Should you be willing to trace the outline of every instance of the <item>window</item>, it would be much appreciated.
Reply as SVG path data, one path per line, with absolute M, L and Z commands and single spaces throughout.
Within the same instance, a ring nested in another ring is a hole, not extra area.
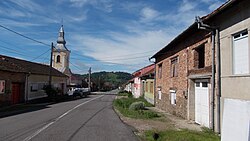
M 34 83 L 30 84 L 31 86 L 30 85 L 31 90 L 30 88 L 31 92 L 35 92 L 41 90 L 43 90 L 45 85 L 45 83 Z
M 150 93 L 153 93 L 154 85 L 153 87 L 154 83 L 152 82 L 150 82 Z
M 176 91 L 174 90 L 170 90 L 170 101 L 172 105 L 176 105 Z
M 204 68 L 205 66 L 205 45 L 204 44 L 202 45 L 197 49 L 198 57 L 198 68 Z
M 233 73 L 236 74 L 245 74 L 249 73 L 249 52 L 248 35 L 248 31 L 244 31 L 242 32 L 237 34 L 233 36 Z
M 38 84 L 37 83 L 33 83 L 32 85 L 31 83 L 31 92 L 38 91 Z
M 158 87 L 158 99 L 161 100 L 162 93 L 161 88 Z
M 158 65 L 158 78 L 162 78 L 162 63 Z
M 178 57 L 175 57 L 171 59 L 171 71 L 169 72 L 171 72 L 170 76 L 173 77 L 177 77 L 178 75 Z
M 206 82 L 202 82 L 202 87 L 208 87 L 208 83 Z
M 145 91 L 148 92 L 148 82 L 145 82 Z
M 0 80 L 0 94 L 6 93 L 5 92 L 5 80 Z
M 60 63 L 60 55 L 57 55 L 56 62 L 59 63 Z

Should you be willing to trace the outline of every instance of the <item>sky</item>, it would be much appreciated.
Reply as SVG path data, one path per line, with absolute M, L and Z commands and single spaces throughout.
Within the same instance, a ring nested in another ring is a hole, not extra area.
M 93 72 L 104 71 L 121 71 L 131 73 L 147 65 L 151 64 L 149 58 L 166 45 L 195 21 L 195 16 L 205 16 L 223 4 L 227 0 L 0 0 L 0 25 L 8 28 L 23 35 L 44 43 L 48 45 L 41 44 L 25 38 L 0 27 L 0 54 L 26 60 L 45 64 L 49 64 L 50 54 L 50 45 L 53 41 L 55 45 L 58 35 L 58 31 L 63 23 L 65 33 L 66 47 L 71 51 L 70 58 L 70 68 L 73 73 L 86 74 L 90 66 Z

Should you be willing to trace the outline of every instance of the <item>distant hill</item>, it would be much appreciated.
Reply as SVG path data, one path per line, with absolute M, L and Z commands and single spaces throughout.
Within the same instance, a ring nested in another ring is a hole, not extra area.
M 96 72 L 91 74 L 91 80 L 94 84 L 93 85 L 93 89 L 95 90 L 106 91 L 117 88 L 123 84 L 125 83 L 132 78 L 132 75 L 130 73 L 122 72 L 109 72 L 103 71 L 101 72 Z M 88 74 L 85 74 L 81 76 L 85 77 L 83 78 L 88 78 Z

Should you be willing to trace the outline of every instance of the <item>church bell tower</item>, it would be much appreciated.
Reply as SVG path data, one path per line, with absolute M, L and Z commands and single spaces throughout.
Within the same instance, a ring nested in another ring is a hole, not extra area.
M 69 51 L 65 45 L 66 45 L 66 42 L 64 36 L 64 30 L 63 25 L 62 25 L 59 31 L 56 47 L 53 50 L 53 61 L 52 66 L 56 69 L 63 73 L 71 78 L 72 73 L 71 72 L 69 66 L 70 51 Z

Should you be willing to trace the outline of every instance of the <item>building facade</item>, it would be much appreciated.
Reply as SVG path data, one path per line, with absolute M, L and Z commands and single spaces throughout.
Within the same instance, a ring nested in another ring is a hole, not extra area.
M 187 119 L 192 120 L 201 125 L 209 128 L 213 128 L 214 124 L 214 114 L 215 108 L 212 103 L 213 103 L 214 96 L 211 85 L 212 81 L 212 56 L 211 33 L 208 31 L 202 30 L 198 30 L 196 22 L 187 29 L 179 35 L 166 46 L 152 57 L 156 59 L 156 69 L 155 102 L 156 107 L 166 111 L 177 116 Z
M 50 67 L 46 65 L 41 64 L 27 61 L 6 56 L 0 55 L 0 106 L 4 106 L 14 104 L 20 103 L 39 98 L 47 97 L 44 88 L 48 83 L 49 79 Z M 66 91 L 66 84 L 68 77 L 52 67 L 51 76 L 52 74 L 52 85 L 60 94 L 64 94 Z

